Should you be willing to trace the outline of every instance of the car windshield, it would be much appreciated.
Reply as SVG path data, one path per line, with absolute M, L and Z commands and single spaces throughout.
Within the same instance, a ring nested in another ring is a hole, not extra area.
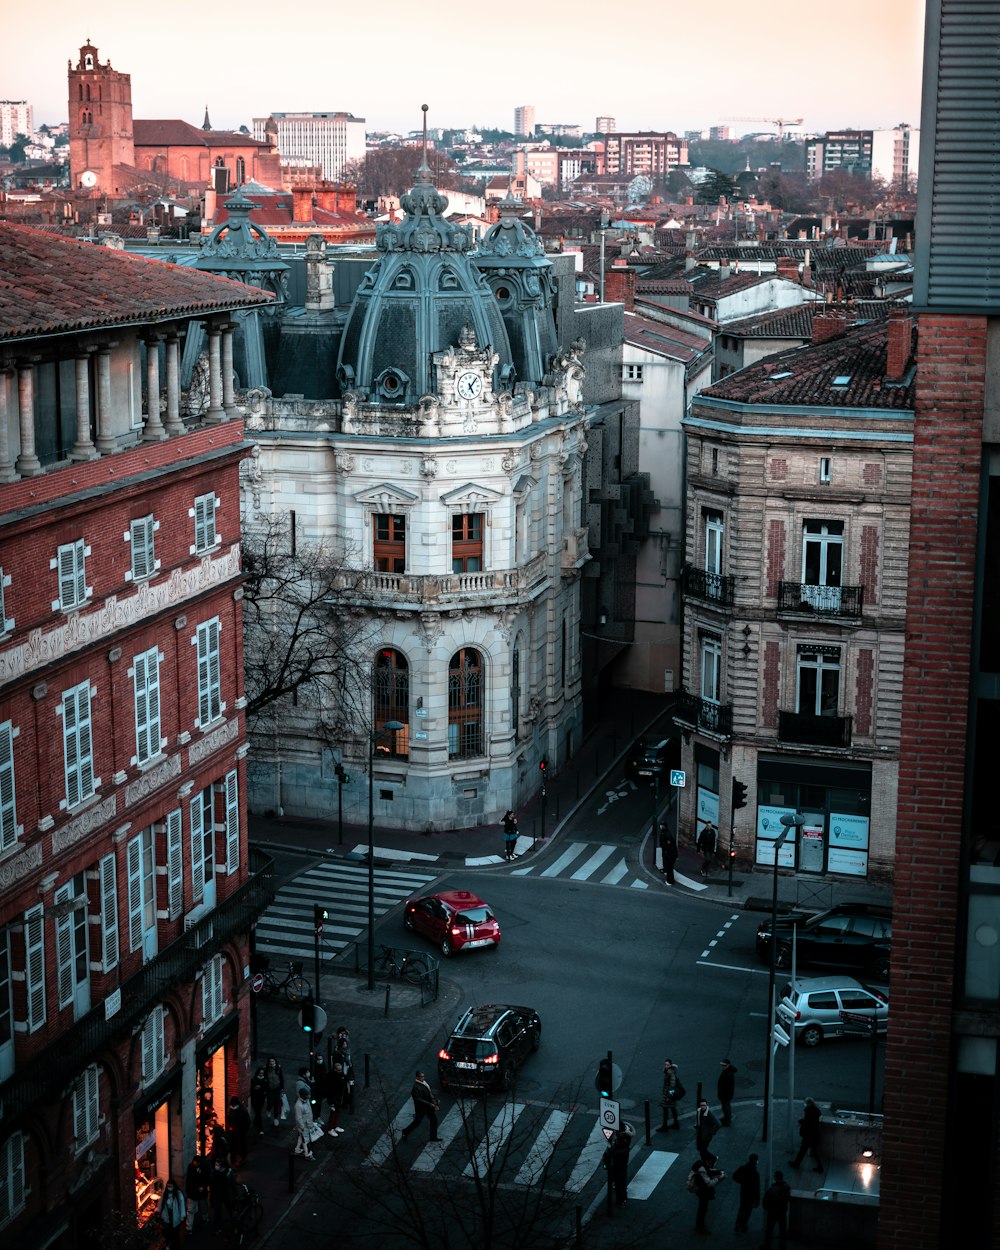
M 492 919 L 492 914 L 487 906 L 481 906 L 482 907 L 469 908 L 457 913 L 454 918 L 455 924 L 478 924 Z

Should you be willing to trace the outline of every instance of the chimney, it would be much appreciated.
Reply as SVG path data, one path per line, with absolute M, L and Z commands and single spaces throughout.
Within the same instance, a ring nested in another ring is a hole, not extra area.
M 831 308 L 829 311 L 814 313 L 812 321 L 812 331 L 811 342 L 816 345 L 844 335 L 847 322 L 846 313 L 842 310 L 835 310 Z
M 877 222 L 873 219 L 869 221 L 868 228 L 868 240 L 876 240 L 876 234 Z
M 623 303 L 625 310 L 631 312 L 634 308 L 636 284 L 636 275 L 635 271 L 623 266 L 614 265 L 605 272 L 605 298 L 607 302 L 619 302 Z
M 731 268 L 728 260 L 720 261 L 719 268 L 719 278 L 720 282 L 728 280 L 731 275 Z
M 313 221 L 313 193 L 311 187 L 294 186 L 291 193 L 293 209 L 292 220 L 296 223 L 305 223 Z
M 902 381 L 911 358 L 912 344 L 913 319 L 908 309 L 901 307 L 892 307 L 889 312 L 886 377 L 888 381 Z
M 314 313 L 326 312 L 334 309 L 333 268 L 328 262 L 326 241 L 320 234 L 314 234 L 307 237 L 305 250 L 306 264 L 306 286 L 305 307 L 307 312 Z

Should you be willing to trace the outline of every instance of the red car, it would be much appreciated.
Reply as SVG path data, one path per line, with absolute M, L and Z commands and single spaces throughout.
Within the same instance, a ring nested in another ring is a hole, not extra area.
M 426 936 L 437 944 L 445 958 L 458 950 L 484 947 L 496 949 L 501 939 L 500 927 L 490 907 L 476 895 L 468 891 L 454 890 L 410 900 L 405 904 L 403 923 L 406 928 Z

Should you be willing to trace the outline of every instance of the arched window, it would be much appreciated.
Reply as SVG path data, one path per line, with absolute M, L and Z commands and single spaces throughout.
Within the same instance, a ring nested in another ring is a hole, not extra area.
M 398 721 L 406 727 L 402 730 L 386 733 L 375 745 L 376 754 L 387 757 L 408 758 L 409 716 L 409 676 L 407 659 L 398 650 L 391 648 L 382 648 L 376 654 L 373 670 L 373 718 L 374 730 L 377 735 L 387 721 Z
M 245 161 L 244 157 L 237 157 L 235 162 L 236 168 L 236 182 L 238 186 L 242 186 L 246 182 Z
M 483 689 L 482 668 L 482 658 L 475 649 L 465 648 L 453 654 L 449 666 L 449 714 L 448 737 L 450 759 L 483 755 L 482 708 Z

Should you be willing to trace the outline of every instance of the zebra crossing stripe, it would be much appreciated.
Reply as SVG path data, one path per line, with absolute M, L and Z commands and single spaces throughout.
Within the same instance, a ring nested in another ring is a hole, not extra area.
M 515 1184 L 531 1186 L 537 1183 L 543 1175 L 549 1160 L 561 1136 L 572 1118 L 571 1113 L 556 1109 L 552 1111 L 515 1178 Z
M 389 1129 L 381 1135 L 364 1160 L 364 1166 L 380 1166 L 392 1155 L 394 1138 L 398 1139 L 402 1129 L 406 1126 L 409 1116 L 410 1108 L 408 1104 L 404 1104 L 403 1108 L 396 1114 Z
M 491 1167 L 495 1168 L 495 1163 L 498 1153 L 511 1132 L 517 1119 L 525 1109 L 525 1103 L 510 1103 L 502 1106 L 472 1159 L 462 1173 L 467 1177 L 475 1177 L 481 1179 L 489 1174 Z
M 411 1171 L 430 1172 L 436 1168 L 444 1152 L 463 1128 L 463 1115 L 462 1104 L 459 1102 L 454 1104 L 440 1122 L 438 1128 L 439 1144 L 427 1144 L 411 1165 Z
M 568 1193 L 578 1193 L 582 1191 L 600 1165 L 607 1143 L 604 1137 L 599 1120 L 596 1120 L 586 1143 L 577 1159 L 571 1174 L 564 1187 Z
M 626 860 L 622 858 L 608 874 L 602 879 L 601 884 L 612 885 L 616 884 L 626 875 L 629 870 Z
M 649 1198 L 662 1178 L 679 1157 L 677 1153 L 653 1150 L 628 1183 L 628 1198 L 633 1199 L 644 1200 Z
M 551 877 L 558 876 L 585 848 L 586 844 L 574 843 L 551 865 L 539 874 L 544 877 Z
M 599 847 L 571 877 L 571 880 L 586 880 L 613 854 L 616 848 L 610 845 L 604 845 Z

